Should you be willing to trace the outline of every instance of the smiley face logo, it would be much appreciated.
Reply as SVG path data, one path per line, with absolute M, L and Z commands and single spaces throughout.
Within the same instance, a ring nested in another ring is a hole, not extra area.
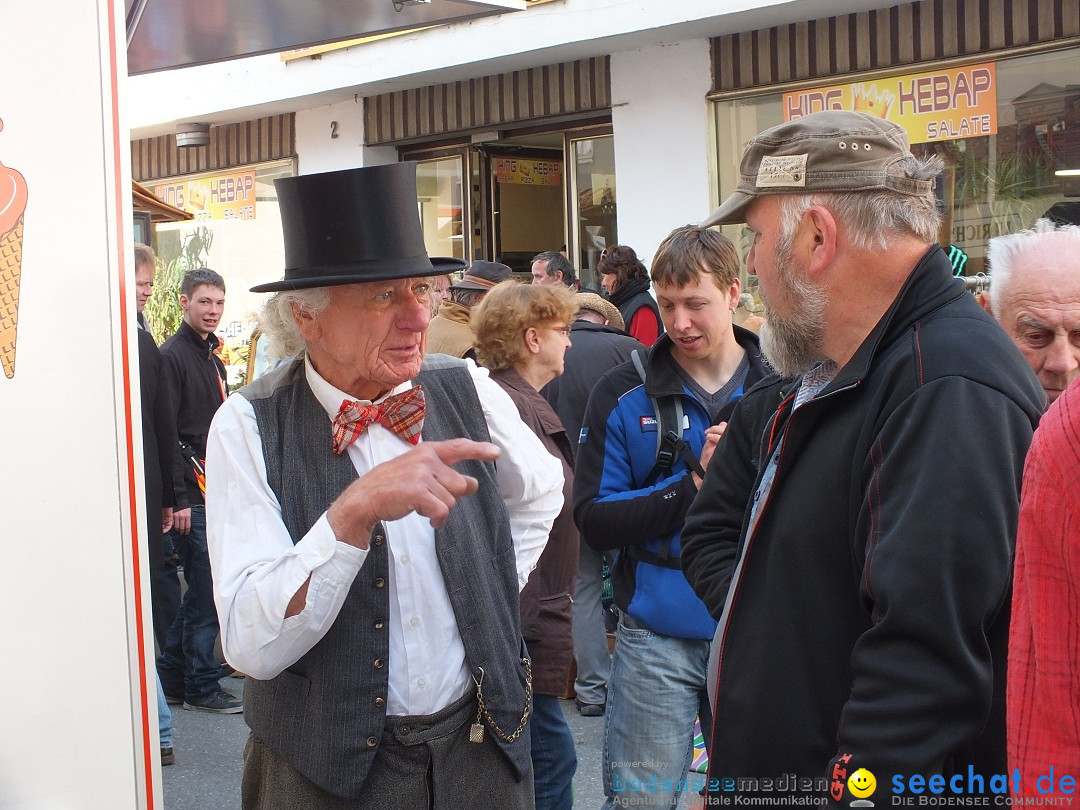
M 873 794 L 876 788 L 876 779 L 873 773 L 864 768 L 860 768 L 853 773 L 849 778 L 847 784 L 849 791 L 856 797 L 861 798 L 865 798 Z

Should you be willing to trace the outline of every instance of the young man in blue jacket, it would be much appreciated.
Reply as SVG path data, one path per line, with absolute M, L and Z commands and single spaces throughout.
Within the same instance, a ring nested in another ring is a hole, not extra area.
M 602 375 L 589 399 L 580 438 L 574 494 L 576 522 L 589 545 L 600 551 L 617 551 L 613 572 L 614 597 L 620 616 L 608 695 L 604 741 L 606 809 L 631 799 L 636 805 L 676 807 L 691 758 L 693 725 L 698 714 L 708 722 L 706 674 L 710 640 L 717 624 L 680 572 L 680 536 L 683 520 L 703 480 L 690 462 L 706 467 L 724 423 L 742 392 L 764 375 L 756 337 L 730 321 L 740 293 L 738 256 L 730 240 L 714 231 L 687 225 L 672 232 L 657 250 L 651 275 L 666 332 L 651 349 L 643 364 L 644 378 L 632 360 Z M 658 432 L 664 422 L 657 410 L 665 400 L 682 405 L 678 428 L 686 448 L 669 466 L 658 463 Z

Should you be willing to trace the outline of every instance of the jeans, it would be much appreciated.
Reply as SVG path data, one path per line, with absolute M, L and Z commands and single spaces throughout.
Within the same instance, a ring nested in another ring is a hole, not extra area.
M 191 532 L 187 535 L 171 534 L 179 552 L 187 586 L 177 616 L 169 630 L 157 666 L 163 689 L 167 694 L 179 696 L 182 692 L 185 702 L 201 701 L 220 689 L 221 668 L 215 655 L 215 644 L 220 630 L 214 601 L 210 564 L 207 547 L 205 505 L 192 505 L 191 510 Z
M 534 694 L 532 718 L 529 722 L 536 810 L 562 810 L 573 806 L 572 791 L 572 782 L 577 766 L 577 760 L 573 736 L 563 714 L 559 699 L 555 696 Z
M 164 694 L 161 684 L 160 678 L 156 676 L 157 703 L 159 719 L 159 743 L 161 748 L 172 748 L 172 715 Z
M 575 686 L 577 698 L 582 704 L 605 704 L 611 663 L 601 601 L 603 585 L 602 579 L 603 555 L 583 542 L 580 547 L 579 570 L 572 615 L 575 659 L 577 667 Z
M 178 613 L 181 600 L 181 591 L 177 565 L 173 559 L 174 547 L 174 534 L 170 532 L 164 535 L 163 540 L 165 560 L 161 566 L 150 569 L 151 588 L 151 600 L 154 636 L 159 649 L 164 649 L 168 633 Z
M 687 786 L 687 773 L 692 760 L 694 720 L 700 713 L 703 729 L 712 727 L 706 689 L 706 677 L 710 640 L 673 638 L 653 632 L 624 614 L 620 617 L 609 685 L 603 744 L 603 776 L 606 799 L 603 810 L 626 804 L 628 798 L 637 806 L 676 808 L 681 793 Z

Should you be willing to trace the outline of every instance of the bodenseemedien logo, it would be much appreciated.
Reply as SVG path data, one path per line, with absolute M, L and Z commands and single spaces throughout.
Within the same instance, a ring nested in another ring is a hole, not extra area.
M 848 791 L 856 798 L 850 802 L 850 807 L 875 807 L 874 803 L 868 799 L 876 790 L 877 782 L 873 773 L 865 768 L 858 768 L 849 778 L 847 782 Z

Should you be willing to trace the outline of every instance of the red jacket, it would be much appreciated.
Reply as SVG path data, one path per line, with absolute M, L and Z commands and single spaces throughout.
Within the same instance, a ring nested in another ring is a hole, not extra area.
M 1062 774 L 1080 780 L 1080 539 L 1080 381 L 1074 382 L 1048 410 L 1035 433 L 1024 471 L 1014 576 L 1011 631 L 1008 662 L 1007 715 L 1009 769 L 1018 768 L 1027 786 L 1037 790 L 1037 777 L 1054 772 L 1054 793 L 1037 795 L 1067 796 L 1058 790 Z

